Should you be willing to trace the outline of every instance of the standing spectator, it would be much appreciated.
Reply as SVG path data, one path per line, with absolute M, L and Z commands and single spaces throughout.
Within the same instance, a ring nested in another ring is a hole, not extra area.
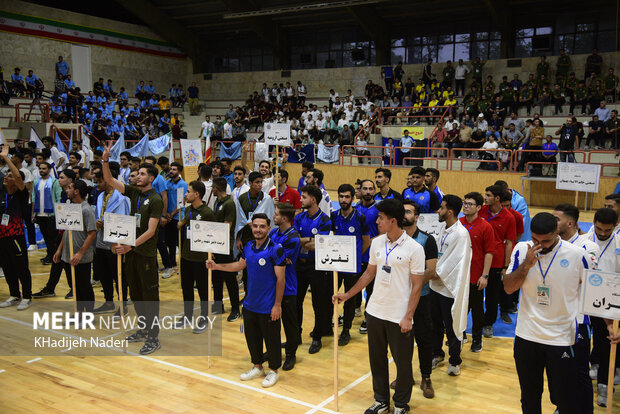
M 616 101 L 619 78 L 614 73 L 614 68 L 608 68 L 608 75 L 603 79 L 605 94 L 606 99 L 611 102 L 615 102 Z
M 618 117 L 618 111 L 614 109 L 611 112 L 611 118 L 607 121 L 606 126 L 606 132 L 611 141 L 611 148 L 618 149 L 620 142 L 619 137 L 620 139 L 620 120 Z
M 452 61 L 448 60 L 442 72 L 443 74 L 443 78 L 442 87 L 444 90 L 449 86 L 451 87 L 453 83 L 455 75 L 455 69 L 452 65 Z
M 195 116 L 193 115 L 198 115 L 199 111 L 199 89 L 194 81 L 188 89 L 188 99 L 190 111 L 190 115 Z
M 389 95 L 393 94 L 392 93 L 392 88 L 394 80 L 394 72 L 392 67 L 390 66 L 383 66 L 381 69 L 381 76 L 384 80 L 386 88 L 386 93 Z M 371 96 L 371 100 L 375 100 L 372 98 Z
M 536 78 L 538 79 L 542 79 L 544 75 L 544 79 L 549 79 L 549 74 L 550 68 L 549 64 L 546 60 L 546 55 L 545 57 L 544 55 L 540 57 L 540 61 L 537 65 L 536 72 Z
M 559 148 L 561 152 L 560 157 L 560 162 L 575 162 L 575 157 L 573 152 L 575 148 L 575 142 L 578 149 L 580 147 L 579 138 L 579 129 L 573 117 L 569 117 L 565 123 L 554 133 L 560 137 L 560 143 Z M 550 158 L 545 155 L 547 153 L 543 153 L 544 158 Z M 555 154 L 553 154 L 553 160 L 555 163 Z
M 422 80 L 424 84 L 428 86 L 431 83 L 432 79 L 432 66 L 433 60 L 429 59 L 424 67 L 423 71 Z
M 586 106 L 589 100 L 588 97 L 588 91 L 583 80 L 580 80 L 577 85 L 574 91 L 572 96 L 571 101 L 569 112 L 574 115 L 574 109 L 576 105 L 582 105 L 581 113 L 583 116 L 586 112 Z
M 401 151 L 401 156 L 404 160 L 403 164 L 409 166 L 413 165 L 413 160 L 411 157 L 411 150 L 414 145 L 414 141 L 410 135 L 408 130 L 404 130 L 403 133 L 404 134 L 400 141 Z
M 476 57 L 474 62 L 472 65 L 473 70 L 472 71 L 472 76 L 473 80 L 477 83 L 478 87 L 482 87 L 482 68 L 486 62 L 487 61 L 481 61 L 480 57 Z
M 305 104 L 307 93 L 307 86 L 303 85 L 301 81 L 297 81 L 297 91 L 298 103 L 297 101 L 298 106 L 306 105 Z
M 466 75 L 470 72 L 470 69 L 464 64 L 462 59 L 459 59 L 458 64 L 455 69 L 454 74 L 455 79 L 456 83 L 456 95 L 460 97 L 464 96 L 465 92 L 465 79 Z
M 565 49 L 563 47 L 560 51 L 560 55 L 558 58 L 556 65 L 556 82 L 562 84 L 563 84 L 567 77 L 571 66 L 571 60 L 569 56 L 565 53 Z
M 447 135 L 447 131 L 443 127 L 442 121 L 437 124 L 437 125 L 435 130 L 433 134 L 430 138 L 430 146 L 437 148 L 443 148 Z M 445 157 L 445 151 L 433 151 L 433 157 Z
M 55 67 L 55 72 L 57 76 L 60 74 L 63 80 L 67 75 L 69 71 L 69 67 L 66 61 L 63 60 L 63 56 L 58 56 L 58 62 L 56 62 Z
M 590 77 L 592 73 L 598 76 L 601 74 L 602 58 L 598 53 L 598 49 L 594 48 L 591 55 L 588 56 L 586 60 L 586 65 L 584 77 L 586 79 Z

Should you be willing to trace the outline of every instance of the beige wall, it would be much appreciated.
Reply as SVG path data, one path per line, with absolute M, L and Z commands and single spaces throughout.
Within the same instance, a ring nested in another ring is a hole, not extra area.
M 309 97 L 327 97 L 331 88 L 344 95 L 349 88 L 356 97 L 364 94 L 364 86 L 370 78 L 376 83 L 380 82 L 383 87 L 380 75 L 380 67 L 356 67 L 354 68 L 316 69 L 306 70 L 292 70 L 290 78 L 281 78 L 280 71 L 213 73 L 213 80 L 207 81 L 203 80 L 203 74 L 190 75 L 190 79 L 196 81 L 201 89 L 202 97 L 207 99 L 244 98 L 255 90 L 260 91 L 263 82 L 267 82 L 270 87 L 273 82 L 284 83 L 289 80 L 293 85 L 300 80 L 307 86 Z M 540 58 L 523 58 L 521 67 L 511 68 L 506 67 L 506 59 L 488 61 L 485 65 L 483 71 L 484 76 L 493 75 L 496 84 L 501 82 L 501 76 L 507 75 L 511 81 L 513 73 L 518 73 L 521 80 L 527 80 L 528 73 L 535 73 L 536 66 L 539 62 Z M 571 55 L 572 65 L 571 71 L 575 71 L 578 78 L 583 76 L 587 55 Z M 405 79 L 410 76 L 416 83 L 421 76 L 423 65 L 404 65 Z M 619 68 L 620 64 L 615 53 L 603 53 L 603 70 L 605 74 L 609 65 Z M 434 63 L 433 72 L 437 74 L 437 79 L 442 80 L 441 72 L 446 63 Z M 556 66 L 557 57 L 548 57 L 550 65 L 553 71 Z M 470 62 L 466 63 L 471 67 Z
M 91 62 L 93 82 L 100 77 L 112 79 L 117 90 L 124 85 L 131 97 L 139 80 L 153 80 L 158 91 L 168 91 L 171 83 L 184 83 L 191 67 L 190 59 L 176 59 L 91 45 Z M 53 81 L 55 74 L 55 63 L 61 54 L 71 67 L 71 43 L 4 32 L 0 32 L 0 49 L 1 63 L 6 75 L 10 76 L 14 67 L 21 67 L 24 77 L 29 69 L 33 69 L 38 76 L 43 79 L 47 89 L 53 89 Z M 18 13 L 75 24 L 93 27 L 160 40 L 162 39 L 146 27 L 104 19 L 18 1 L 7 2 L 2 3 L 2 9 L 9 12 Z M 92 84 L 82 88 L 83 92 L 92 89 Z

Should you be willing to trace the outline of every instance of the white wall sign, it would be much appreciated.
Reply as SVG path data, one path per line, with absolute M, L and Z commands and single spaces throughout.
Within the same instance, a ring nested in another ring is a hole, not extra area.
M 441 232 L 445 227 L 445 222 L 439 222 L 439 218 L 438 214 L 434 213 L 427 213 L 425 214 L 420 214 L 418 219 L 417 226 L 421 230 L 430 234 L 438 241 L 439 236 Z
M 268 145 L 290 146 L 290 128 L 289 124 L 283 123 L 265 123 L 264 126 L 265 143 Z
M 593 270 L 586 270 L 585 282 L 583 283 L 580 304 L 580 312 L 584 314 L 604 318 L 615 320 L 620 320 L 620 275 L 615 273 L 610 273 Z
M 354 236 L 317 235 L 315 238 L 315 262 L 316 270 L 348 272 L 353 273 L 357 271 L 357 260 L 356 237 Z
M 136 237 L 136 217 L 134 216 L 111 213 L 106 212 L 104 215 L 104 235 L 103 240 L 107 242 L 116 243 L 126 245 L 134 246 Z
M 55 203 L 54 206 L 55 213 L 56 227 L 58 230 L 62 230 L 83 231 L 82 212 L 81 204 L 75 204 Z
M 573 163 L 559 162 L 556 181 L 556 189 L 563 190 L 598 193 L 599 186 L 599 182 L 601 171 L 601 166 L 597 164 L 591 164 Z
M 190 238 L 190 250 L 200 252 L 208 252 L 226 255 L 230 253 L 230 225 L 227 223 L 212 222 L 196 220 L 190 220 L 190 234 L 186 237 Z

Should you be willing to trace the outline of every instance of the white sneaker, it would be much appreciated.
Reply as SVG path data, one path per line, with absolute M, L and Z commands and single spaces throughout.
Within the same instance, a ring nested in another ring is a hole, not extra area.
M 171 277 L 174 273 L 174 269 L 172 268 L 168 268 L 163 272 L 162 279 L 166 279 Z
M 599 364 L 592 364 L 590 369 L 589 371 L 589 375 L 592 380 L 596 380 L 598 372 Z
M 28 251 L 36 251 L 38 249 L 37 245 L 33 244 L 32 244 L 28 247 Z
M 278 380 L 279 376 L 279 374 L 271 369 L 267 375 L 265 379 L 263 380 L 262 385 L 263 388 L 267 388 L 272 386 L 276 384 Z
M 264 370 L 262 367 L 258 368 L 254 366 L 248 371 L 240 375 L 240 380 L 245 381 L 250 380 L 266 374 L 264 374 Z
M 598 392 L 597 401 L 597 405 L 601 407 L 606 407 L 607 405 L 607 385 L 602 384 L 598 384 L 597 387 L 597 394 Z
M 0 304 L 0 308 L 6 308 L 12 306 L 18 305 L 19 301 L 20 303 L 20 298 L 11 296 L 8 299 L 1 303 Z
M 31 299 L 22 299 L 19 303 L 17 307 L 17 310 L 20 311 L 27 309 L 31 304 Z
M 460 374 L 460 366 L 458 365 L 452 365 L 450 364 L 448 368 L 448 375 L 453 376 L 459 376 Z

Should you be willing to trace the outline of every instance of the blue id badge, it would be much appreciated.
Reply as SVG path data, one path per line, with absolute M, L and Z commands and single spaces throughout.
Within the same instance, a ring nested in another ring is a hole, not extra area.
M 382 268 L 382 270 L 389 274 L 391 273 L 391 266 L 385 265 L 383 265 Z

